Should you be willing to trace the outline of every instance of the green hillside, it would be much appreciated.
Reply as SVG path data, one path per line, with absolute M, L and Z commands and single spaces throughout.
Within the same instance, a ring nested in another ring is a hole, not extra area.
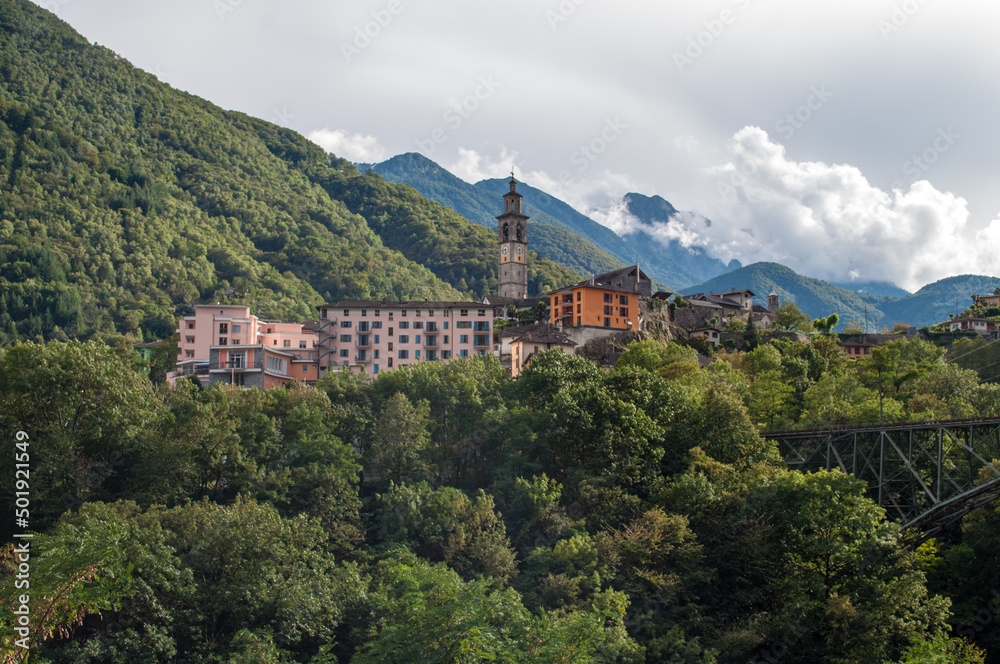
M 756 303 L 765 304 L 768 295 L 774 288 L 782 301 L 791 300 L 805 313 L 814 318 L 824 317 L 832 313 L 840 314 L 841 326 L 852 321 L 864 321 L 867 307 L 867 315 L 870 326 L 876 320 L 880 326 L 884 320 L 891 325 L 894 320 L 888 320 L 883 308 L 896 298 L 869 295 L 843 289 L 823 281 L 802 276 L 781 264 L 761 262 L 747 266 L 682 291 L 684 295 L 702 292 L 723 292 L 735 289 L 749 288 L 757 295 Z
M 1000 278 L 974 275 L 966 275 L 948 278 L 925 286 L 912 295 L 901 297 L 863 293 L 845 289 L 827 282 L 802 276 L 781 264 L 761 262 L 748 266 L 682 291 L 685 295 L 702 292 L 722 292 L 737 288 L 749 288 L 758 296 L 757 303 L 766 304 L 766 297 L 774 286 L 782 300 L 791 300 L 812 318 L 824 317 L 832 313 L 839 314 L 842 327 L 849 322 L 864 322 L 866 310 L 870 329 L 880 329 L 884 325 L 891 328 L 897 321 L 916 327 L 929 326 L 947 320 L 949 315 L 961 311 L 971 304 L 971 295 L 992 293 L 1000 284 Z
M 19 338 L 111 337 L 128 332 L 140 338 L 168 336 L 191 302 L 222 301 L 250 304 L 261 316 L 293 320 L 312 316 L 317 302 L 341 298 L 478 298 L 496 282 L 495 248 L 478 228 L 404 187 L 382 185 L 359 175 L 298 134 L 243 114 L 225 111 L 204 100 L 169 87 L 106 49 L 89 43 L 53 15 L 26 0 L 0 4 L 0 344 Z M 531 284 L 539 290 L 579 277 L 547 261 L 535 261 Z M 423 233 L 418 244 L 406 237 L 405 230 Z
M 306 172 L 334 198 L 342 201 L 353 212 L 362 216 L 387 246 L 398 251 L 407 258 L 432 270 L 434 274 L 462 292 L 469 292 L 480 298 L 497 290 L 497 242 L 495 232 L 477 224 L 473 224 L 450 208 L 425 198 L 413 187 L 388 182 L 373 172 L 360 176 L 354 166 L 345 160 L 338 160 L 333 169 L 316 163 L 306 166 Z M 580 280 L 580 275 L 529 250 L 529 295 L 534 296 Z M 497 196 L 496 207 L 502 207 L 502 200 Z
M 976 275 L 961 275 L 940 280 L 925 286 L 912 295 L 886 304 L 884 308 L 886 315 L 889 319 L 906 321 L 918 326 L 932 325 L 947 320 L 950 314 L 959 313 L 972 304 L 971 296 L 975 294 L 991 294 L 1000 284 L 1000 278 Z
M 452 208 L 465 218 L 494 231 L 496 227 L 496 215 L 502 211 L 501 195 L 509 189 L 506 180 L 500 193 L 490 192 L 469 184 L 417 153 L 409 153 L 394 157 L 379 164 L 371 165 L 371 169 L 390 182 L 408 184 L 428 198 Z M 568 230 L 561 221 L 532 206 L 529 196 L 525 201 L 525 211 L 531 218 L 530 246 L 541 255 L 582 275 L 599 274 L 623 267 L 625 263 L 574 231 Z M 520 184 L 520 189 L 527 190 L 526 185 Z M 363 170 L 370 165 L 358 165 Z

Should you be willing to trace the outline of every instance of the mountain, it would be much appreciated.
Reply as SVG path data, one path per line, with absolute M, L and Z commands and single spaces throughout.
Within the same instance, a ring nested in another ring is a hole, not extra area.
M 123 333 L 161 338 L 172 334 L 178 316 L 193 302 L 220 301 L 249 304 L 262 317 L 295 320 L 314 316 L 317 303 L 340 298 L 447 299 L 477 298 L 496 287 L 495 241 L 490 233 L 408 187 L 363 174 L 296 133 L 241 113 L 230 112 L 162 83 L 105 48 L 91 44 L 53 14 L 26 0 L 0 3 L 0 345 L 27 338 L 112 338 Z M 579 274 L 535 256 L 529 285 L 536 293 L 580 278 Z
M 548 215 L 564 228 L 592 242 L 607 251 L 626 264 L 640 264 L 643 270 L 653 278 L 662 282 L 672 289 L 682 288 L 729 271 L 730 267 L 718 260 L 709 258 L 701 250 L 691 251 L 674 242 L 664 245 L 657 239 L 639 231 L 620 237 L 615 232 L 580 213 L 564 202 L 529 185 L 522 185 L 519 189 L 533 208 Z M 497 194 L 506 191 L 506 179 L 490 179 L 478 182 L 475 186 Z M 629 194 L 628 196 L 639 197 L 639 194 Z
M 620 237 L 611 230 L 580 213 L 564 202 L 526 183 L 519 183 L 518 190 L 524 197 L 525 213 L 532 218 L 531 245 L 543 256 L 583 274 L 595 274 L 609 271 L 627 264 L 640 263 L 644 271 L 655 280 L 672 289 L 683 287 L 727 271 L 725 264 L 679 247 L 662 248 L 659 244 L 639 235 Z M 508 191 L 508 179 L 489 179 L 470 185 L 419 153 L 407 153 L 375 165 L 359 164 L 361 171 L 368 167 L 389 181 L 409 184 L 426 196 L 452 208 L 470 220 L 494 230 L 498 212 L 497 197 Z
M 711 278 L 742 267 L 741 263 L 734 259 L 727 264 L 708 256 L 703 247 L 685 247 L 676 239 L 670 239 L 665 248 L 660 239 L 650 243 L 647 239 L 642 245 L 649 247 L 650 245 L 658 251 L 668 253 L 672 260 L 683 269 L 703 280 Z M 670 202 L 659 196 L 647 196 L 636 193 L 629 193 L 623 198 L 628 214 L 637 222 L 633 234 L 644 234 L 655 237 L 658 231 L 671 222 L 679 213 Z M 712 221 L 699 215 L 691 215 L 701 223 L 710 227 Z
M 399 155 L 379 164 L 358 164 L 359 171 L 369 168 L 388 181 L 410 185 L 426 197 L 452 208 L 467 219 L 496 232 L 496 217 L 502 210 L 500 195 L 509 190 L 506 180 L 499 194 L 469 184 L 417 152 Z M 624 263 L 585 238 L 566 229 L 560 221 L 534 208 L 526 195 L 524 212 L 531 217 L 530 246 L 541 255 L 583 275 L 599 274 L 621 268 Z M 526 186 L 519 183 L 519 192 L 525 194 Z
M 747 288 L 753 291 L 757 297 L 756 303 L 766 305 L 766 298 L 773 288 L 782 301 L 791 300 L 805 313 L 813 318 L 825 317 L 831 313 L 839 314 L 842 326 L 851 321 L 864 322 L 867 313 L 870 328 L 877 321 L 879 326 L 886 317 L 882 308 L 895 299 L 890 297 L 870 295 L 844 289 L 824 281 L 803 276 L 782 265 L 776 263 L 760 262 L 741 268 L 696 286 L 682 290 L 680 294 L 687 295 L 703 292 L 721 292 Z
M 949 314 L 959 313 L 972 304 L 971 296 L 975 294 L 982 295 L 993 293 L 995 288 L 1000 287 L 1000 278 L 976 275 L 961 275 L 940 280 L 925 286 L 912 295 L 886 304 L 884 309 L 887 320 L 901 320 L 920 327 L 948 320 Z
M 890 282 L 878 281 L 871 281 L 869 282 L 830 282 L 836 286 L 848 290 L 866 294 L 888 296 L 902 298 L 909 297 L 912 293 Z
M 948 319 L 949 314 L 960 312 L 970 305 L 972 294 L 991 294 L 1000 284 L 1000 278 L 974 275 L 965 275 L 943 279 L 904 297 L 866 293 L 849 290 L 827 282 L 802 276 L 781 264 L 761 262 L 750 265 L 680 292 L 684 295 L 705 292 L 723 292 L 735 289 L 749 288 L 759 297 L 758 304 L 766 304 L 766 297 L 774 287 L 782 300 L 791 300 L 812 318 L 824 317 L 832 313 L 840 314 L 841 327 L 852 321 L 863 323 L 867 314 L 870 329 L 880 329 L 884 325 L 891 328 L 896 321 L 917 327 L 930 326 Z

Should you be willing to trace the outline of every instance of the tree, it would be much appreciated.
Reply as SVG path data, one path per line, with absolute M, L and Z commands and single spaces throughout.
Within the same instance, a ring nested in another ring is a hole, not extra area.
M 515 555 L 507 538 L 504 524 L 495 511 L 493 499 L 480 490 L 471 498 L 456 488 L 448 487 L 432 490 L 426 482 L 413 485 L 390 485 L 386 493 L 376 495 L 375 519 L 379 541 L 407 544 L 418 554 L 434 562 L 444 562 L 468 579 L 483 576 L 505 579 L 515 571 Z
M 429 415 L 429 404 L 423 400 L 414 407 L 403 393 L 395 393 L 387 402 L 375 425 L 374 439 L 369 448 L 368 469 L 383 482 L 418 482 L 426 478 L 430 467 L 425 458 L 430 442 L 428 431 Z
M 809 331 L 801 328 L 808 326 L 810 320 L 808 316 L 802 312 L 800 308 L 790 300 L 785 300 L 779 305 L 775 320 L 775 324 L 779 329 L 792 330 Z
M 29 438 L 33 475 L 47 478 L 43 483 L 32 483 L 32 525 L 42 531 L 65 510 L 79 507 L 84 501 L 111 497 L 121 488 L 137 458 L 138 443 L 158 413 L 159 400 L 132 349 L 124 346 L 112 348 L 100 343 L 64 342 L 17 344 L 0 354 L 0 428 L 9 432 L 25 431 Z M 0 466 L 13 477 L 13 455 L 2 455 Z
M 839 324 L 839 314 L 833 313 L 824 318 L 814 319 L 812 322 L 813 327 L 817 329 L 821 334 L 828 335 L 832 333 L 833 328 Z
M 465 581 L 444 565 L 431 565 L 405 552 L 396 552 L 378 564 L 375 573 L 376 589 L 373 614 L 380 615 L 375 634 L 351 661 L 357 664 L 427 662 L 431 664 L 471 664 L 485 661 L 595 664 L 602 662 L 640 663 L 644 658 L 642 649 L 628 635 L 623 624 L 624 602 L 614 594 L 599 596 L 587 610 L 533 616 L 523 605 L 517 591 L 497 588 L 484 579 Z

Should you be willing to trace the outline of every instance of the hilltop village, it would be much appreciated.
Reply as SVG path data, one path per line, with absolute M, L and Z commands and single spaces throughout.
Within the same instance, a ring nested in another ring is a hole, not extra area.
M 610 367 L 630 341 L 653 337 L 665 342 L 677 340 L 699 350 L 699 362 L 707 364 L 714 348 L 755 348 L 762 335 L 802 340 L 807 337 L 796 327 L 808 318 L 790 302 L 782 303 L 774 290 L 767 297 L 766 306 L 754 302 L 757 294 L 746 288 L 717 293 L 698 293 L 683 297 L 664 289 L 653 291 L 653 281 L 637 264 L 566 285 L 538 297 L 528 297 L 529 217 L 522 212 L 523 200 L 512 173 L 497 221 L 498 292 L 479 301 L 442 301 L 342 300 L 317 306 L 317 319 L 294 323 L 258 318 L 247 305 L 201 304 L 179 321 L 176 367 L 167 380 L 195 375 L 202 384 L 220 383 L 269 389 L 296 381 L 314 383 L 328 371 L 346 370 L 373 375 L 421 362 L 494 355 L 515 379 L 539 352 L 553 349 L 590 358 Z M 1000 307 L 1000 294 L 975 297 L 972 313 L 951 319 L 947 331 L 997 338 L 997 323 L 981 314 L 984 308 Z M 846 334 L 838 343 L 847 357 L 869 357 L 873 348 L 890 340 L 917 337 L 917 329 L 903 326 L 889 334 Z M 828 334 L 837 321 L 836 315 L 815 324 Z M 142 352 L 155 344 L 136 344 Z

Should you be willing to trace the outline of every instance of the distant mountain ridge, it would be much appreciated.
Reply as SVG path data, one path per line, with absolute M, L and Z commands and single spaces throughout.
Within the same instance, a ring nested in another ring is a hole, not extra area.
M 947 320 L 949 314 L 962 310 L 971 303 L 971 295 L 990 293 L 1000 285 L 1000 278 L 975 275 L 965 275 L 947 278 L 923 287 L 915 293 L 901 297 L 860 292 L 846 289 L 831 283 L 799 275 L 786 266 L 776 263 L 760 262 L 736 270 L 698 285 L 680 291 L 683 296 L 701 292 L 723 292 L 735 289 L 749 288 L 759 297 L 758 304 L 766 304 L 766 297 L 773 290 L 777 292 L 781 301 L 790 300 L 812 318 L 824 317 L 835 312 L 840 316 L 840 330 L 849 322 L 863 323 L 867 316 L 870 331 L 901 322 L 917 327 L 929 326 Z

